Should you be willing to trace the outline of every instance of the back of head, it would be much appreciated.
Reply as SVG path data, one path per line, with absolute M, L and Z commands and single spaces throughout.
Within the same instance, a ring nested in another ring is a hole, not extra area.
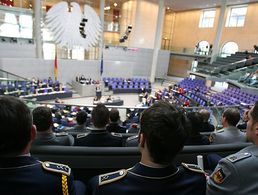
M 110 112 L 110 116 L 108 117 L 110 117 L 110 121 L 114 123 L 118 121 L 120 118 L 119 112 L 118 109 L 114 108 L 112 108 Z
M 32 120 L 31 113 L 29 109 L 22 101 L 17 98 L 8 96 L 0 96 L 0 122 L 1 126 L 0 147 L 0 156 L 15 156 L 21 154 L 31 139 Z
M 201 109 L 199 112 L 203 120 L 203 122 L 208 122 L 209 118 L 210 118 L 210 114 L 208 110 L 204 109 Z
M 252 110 L 251 115 L 254 122 L 257 123 L 258 121 L 258 102 L 257 100 Z
M 230 126 L 236 126 L 240 119 L 240 114 L 239 109 L 235 108 L 230 108 L 226 109 L 223 113 L 223 118 L 224 116 L 227 122 Z
M 203 126 L 203 120 L 201 114 L 197 112 L 189 112 L 191 113 L 187 113 L 187 117 L 191 125 L 190 136 L 200 135 L 198 134 L 200 134 L 200 130 L 202 130 Z
M 140 120 L 141 128 L 140 133 L 144 134 L 148 150 L 151 157 L 155 163 L 162 164 L 169 164 L 182 149 L 186 140 L 188 136 L 185 125 L 188 124 L 185 117 L 183 113 L 179 111 L 176 107 L 167 102 L 159 101 L 147 109 L 143 112 Z
M 102 128 L 104 127 L 108 124 L 109 120 L 109 111 L 106 107 L 106 106 L 102 104 L 98 104 L 93 110 L 91 114 L 92 118 L 93 125 L 98 128 Z
M 37 127 L 37 131 L 39 132 L 43 132 L 49 130 L 49 129 L 52 125 L 53 124 L 52 117 L 51 109 L 47 107 L 42 106 L 38 106 L 40 107 L 35 108 L 32 113 L 33 115 L 33 124 Z
M 82 124 L 86 123 L 87 117 L 87 113 L 84 111 L 79 111 L 76 116 L 76 120 L 78 125 L 84 125 Z

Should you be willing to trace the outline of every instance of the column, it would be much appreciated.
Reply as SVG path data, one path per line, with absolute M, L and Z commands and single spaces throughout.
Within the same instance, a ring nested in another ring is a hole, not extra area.
M 35 4 L 34 13 L 35 17 L 34 30 L 34 35 L 36 43 L 36 56 L 37 58 L 41 58 L 43 57 L 43 53 L 42 48 L 43 48 L 42 44 L 41 27 L 41 23 L 42 9 L 41 0 L 34 0 L 34 6 Z
M 219 18 L 218 25 L 215 38 L 213 44 L 213 50 L 211 59 L 211 63 L 215 61 L 219 53 L 219 51 L 220 47 L 219 49 L 221 39 L 222 31 L 223 28 L 225 23 L 224 20 L 224 16 L 225 16 L 227 0 L 221 0 L 221 5 Z
M 165 12 L 164 7 L 164 0 L 160 0 L 159 3 L 158 19 L 157 20 L 156 30 L 154 46 L 152 62 L 151 72 L 150 81 L 153 82 L 155 81 L 156 68 L 157 68 L 158 55 L 161 45 L 161 41 L 163 25 L 164 15 Z

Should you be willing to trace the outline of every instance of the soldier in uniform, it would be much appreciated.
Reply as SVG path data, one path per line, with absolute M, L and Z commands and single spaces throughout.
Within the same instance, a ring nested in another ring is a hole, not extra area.
M 73 179 L 70 168 L 66 165 L 49 162 L 41 162 L 32 157 L 30 154 L 31 143 L 36 136 L 36 128 L 32 123 L 32 117 L 29 108 L 20 100 L 14 97 L 0 96 L 0 120 L 1 126 L 0 133 L 1 131 L 0 142 L 0 194 L 8 195 L 12 195 L 16 194 L 23 195 L 35 194 L 40 195 L 60 195 L 65 194 L 69 195 L 78 194 L 85 194 L 85 186 L 80 182 L 75 182 Z
M 70 146 L 74 144 L 74 139 L 72 135 L 67 135 L 66 133 L 57 135 L 54 134 L 52 130 L 53 124 L 52 117 L 52 113 L 50 108 L 42 106 L 38 106 L 40 107 L 35 108 L 32 113 L 33 115 L 33 123 L 36 127 L 38 132 L 36 138 L 33 142 L 33 145 L 65 145 Z
M 210 139 L 211 144 L 224 144 L 238 142 L 247 142 L 245 133 L 241 132 L 236 126 L 240 119 L 240 113 L 238 109 L 234 108 L 227 108 L 223 113 L 222 117 L 222 121 L 223 129 L 211 134 Z
M 178 153 L 182 150 L 184 143 L 188 137 L 186 127 L 187 122 L 183 114 L 170 104 L 166 102 L 160 101 L 143 111 L 140 122 L 141 126 L 139 137 L 139 149 L 141 153 L 141 161 L 131 168 L 118 171 L 97 176 L 91 179 L 88 186 L 89 193 L 93 195 L 106 194 L 133 195 L 155 195 L 159 194 L 166 195 L 176 194 L 185 195 L 204 195 L 206 190 L 206 179 L 202 170 L 195 165 L 191 165 L 183 164 L 183 166 L 178 167 L 173 164 L 173 161 Z
M 211 175 L 208 180 L 207 185 L 207 195 L 223 194 L 224 195 L 228 194 L 229 195 L 233 194 L 236 195 L 257 195 L 258 193 L 257 177 L 258 165 L 258 100 L 248 113 L 247 132 L 247 137 L 254 145 L 249 146 L 245 148 L 237 153 L 229 156 L 220 160 L 215 170 Z
M 77 138 L 75 140 L 75 145 L 78 146 L 94 146 L 98 147 L 105 146 L 118 147 L 122 146 L 122 138 L 121 134 L 111 134 L 111 133 L 107 131 L 106 126 L 108 124 L 109 120 L 109 111 L 106 107 L 106 106 L 102 104 L 98 104 L 93 110 L 91 114 L 92 124 L 93 122 L 93 127 L 89 128 L 87 128 L 91 131 L 85 133 L 77 134 Z

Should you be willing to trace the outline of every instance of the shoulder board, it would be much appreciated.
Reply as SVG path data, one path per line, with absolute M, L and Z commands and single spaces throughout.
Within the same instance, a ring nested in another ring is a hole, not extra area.
M 56 136 L 67 136 L 69 134 L 66 132 L 62 132 L 58 133 L 55 133 Z
M 199 166 L 194 164 L 190 164 L 182 163 L 182 166 L 188 170 L 195 172 L 201 173 L 205 173 Z
M 231 155 L 225 158 L 228 160 L 233 163 L 237 162 L 238 161 L 242 160 L 246 158 L 248 158 L 252 156 L 251 153 L 246 153 L 248 152 L 244 153 L 239 153 Z
M 81 138 L 86 137 L 89 133 L 90 132 L 86 133 L 83 133 L 77 134 L 76 138 L 80 139 Z
M 133 135 L 135 136 L 131 136 L 127 138 L 127 141 L 132 141 L 130 140 L 138 139 L 139 136 L 137 135 Z
M 114 172 L 106 173 L 108 174 L 99 175 L 99 186 L 110 183 L 117 181 L 121 179 L 125 176 L 127 175 L 127 170 L 123 169 L 121 170 L 119 170 Z
M 69 166 L 62 164 L 50 162 L 46 161 L 47 162 L 41 162 L 43 168 L 48 171 L 59 173 L 69 176 L 70 176 L 71 172 L 71 170 Z
M 111 132 L 111 135 L 118 137 L 122 137 L 122 134 L 118 133 Z
M 217 133 L 221 133 L 225 131 L 222 129 L 217 131 L 215 132 Z

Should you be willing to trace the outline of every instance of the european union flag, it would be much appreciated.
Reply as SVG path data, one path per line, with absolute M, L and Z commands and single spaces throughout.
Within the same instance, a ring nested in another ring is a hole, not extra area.
M 103 70 L 103 54 L 102 52 L 101 59 L 100 72 L 101 77 L 102 76 Z

